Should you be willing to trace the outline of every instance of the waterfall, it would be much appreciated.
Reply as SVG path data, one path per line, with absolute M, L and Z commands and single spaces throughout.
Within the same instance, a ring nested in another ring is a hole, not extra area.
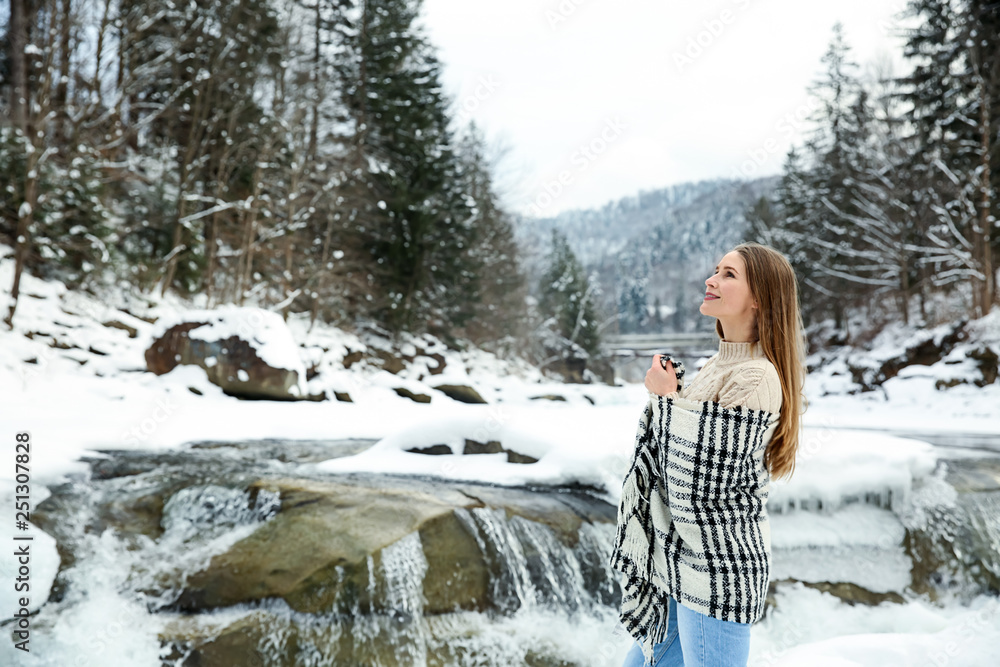
M 100 461 L 104 473 L 57 486 L 32 516 L 58 543 L 64 560 L 51 596 L 31 624 L 39 650 L 25 657 L 0 644 L 0 663 L 24 665 L 116 665 L 170 667 L 226 665 L 328 667 L 365 664 L 374 667 L 507 667 L 511 665 L 565 664 L 586 667 L 619 663 L 632 642 L 618 622 L 619 586 L 608 561 L 614 537 L 615 508 L 579 490 L 518 489 L 385 475 L 335 477 L 338 483 L 389 496 L 411 493 L 420 502 L 462 502 L 425 523 L 435 530 L 411 530 L 352 561 L 333 562 L 313 573 L 319 606 L 304 612 L 300 598 L 266 595 L 233 604 L 197 607 L 190 582 L 216 559 L 260 532 L 272 530 L 293 507 L 284 503 L 278 484 L 290 478 L 304 488 L 330 482 L 330 475 L 313 475 L 293 461 L 279 464 L 247 447 L 241 459 L 228 450 L 194 448 L 169 455 L 121 453 Z M 970 596 L 1000 589 L 1000 495 L 985 463 L 949 464 L 907 486 L 860 489 L 841 499 L 773 497 L 773 578 L 832 587 L 848 584 L 868 604 L 908 590 L 958 590 Z M 323 496 L 310 490 L 295 507 L 317 507 Z M 459 582 L 442 593 L 437 577 Z M 375 517 L 370 531 L 384 530 Z

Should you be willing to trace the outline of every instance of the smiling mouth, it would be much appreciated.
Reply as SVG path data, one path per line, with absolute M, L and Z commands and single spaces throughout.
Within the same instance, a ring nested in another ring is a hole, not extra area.
M 710 294 L 706 294 L 704 300 L 714 300 L 719 298 L 720 297 Z

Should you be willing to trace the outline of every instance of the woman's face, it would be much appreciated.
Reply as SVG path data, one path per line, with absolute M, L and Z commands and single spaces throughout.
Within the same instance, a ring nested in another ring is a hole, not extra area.
M 731 251 L 723 257 L 712 276 L 705 280 L 706 293 L 700 309 L 703 314 L 720 318 L 725 329 L 726 322 L 752 322 L 753 314 L 753 302 L 746 276 L 744 259 L 737 251 Z

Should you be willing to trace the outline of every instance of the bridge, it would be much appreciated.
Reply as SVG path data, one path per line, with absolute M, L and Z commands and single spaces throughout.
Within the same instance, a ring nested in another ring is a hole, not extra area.
M 697 370 L 696 363 L 699 359 L 709 357 L 718 351 L 719 338 L 715 332 L 703 333 L 674 333 L 664 332 L 652 334 L 629 334 L 609 336 L 602 339 L 601 346 L 602 352 L 610 359 L 615 371 L 616 378 L 628 382 L 643 382 L 653 354 L 663 352 L 671 355 L 684 363 L 690 375 Z
M 709 333 L 674 333 L 630 334 L 618 335 L 605 337 L 602 341 L 602 350 L 610 354 L 619 351 L 637 351 L 658 350 L 669 351 L 681 349 L 710 349 L 717 352 L 718 346 L 718 336 L 714 331 Z

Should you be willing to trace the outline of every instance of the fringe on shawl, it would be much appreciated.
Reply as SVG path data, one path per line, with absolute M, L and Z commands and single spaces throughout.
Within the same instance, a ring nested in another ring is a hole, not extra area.
M 652 663 L 654 645 L 665 640 L 669 619 L 669 595 L 651 582 L 654 541 L 647 527 L 651 525 L 650 498 L 655 482 L 652 466 L 659 465 L 661 444 L 655 441 L 650 426 L 651 410 L 647 407 L 642 416 L 639 427 L 640 431 L 629 470 L 623 482 L 616 537 L 611 558 L 612 567 L 625 574 L 626 580 L 622 587 L 622 603 L 619 617 L 624 626 L 640 644 L 647 662 Z M 677 380 L 678 391 L 684 387 L 685 368 L 682 362 L 670 358 Z
M 652 663 L 654 645 L 665 640 L 669 619 L 669 595 L 652 582 L 654 540 L 646 527 L 651 525 L 650 506 L 649 500 L 655 481 L 651 466 L 658 462 L 660 445 L 652 437 L 652 433 L 648 427 L 648 413 L 644 413 L 640 434 L 629 471 L 623 482 L 616 537 L 611 560 L 612 567 L 626 574 L 622 589 L 622 602 L 619 617 L 624 626 L 640 644 L 647 663 Z

